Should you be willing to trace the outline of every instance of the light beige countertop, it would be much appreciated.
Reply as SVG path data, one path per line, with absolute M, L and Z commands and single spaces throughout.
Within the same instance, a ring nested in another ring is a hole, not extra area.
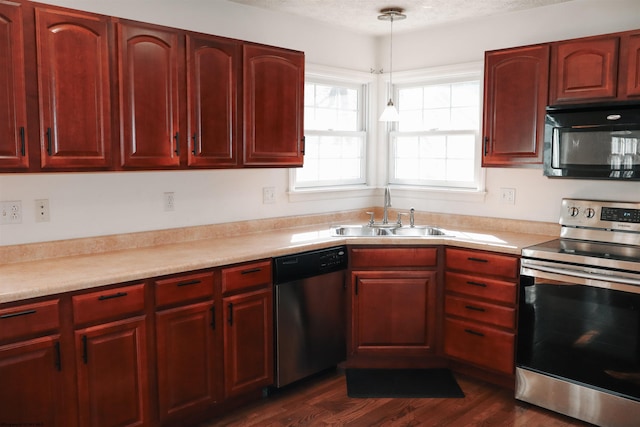
M 90 239 L 91 250 L 84 247 L 76 254 L 68 248 L 88 245 L 86 238 L 73 242 L 28 245 L 6 248 L 0 252 L 0 303 L 9 302 L 166 275 L 244 262 L 343 244 L 356 245 L 444 245 L 501 252 L 519 255 L 522 248 L 556 238 L 554 226 L 547 224 L 532 229 L 536 234 L 505 230 L 483 230 L 483 224 L 476 224 L 466 230 L 457 223 L 445 228 L 450 236 L 418 237 L 335 237 L 331 235 L 330 224 L 305 224 L 290 228 L 280 228 L 283 224 L 273 220 L 268 223 L 268 231 L 256 231 L 244 223 L 241 229 L 248 232 L 240 233 L 240 228 L 225 226 L 225 232 L 216 231 L 198 234 L 189 229 L 173 231 L 159 239 L 157 234 L 141 233 L 122 245 L 122 238 L 115 243 L 112 236 L 108 238 L 108 244 L 98 239 Z M 168 243 L 164 241 L 172 236 L 174 241 L 184 239 L 178 243 Z M 53 250 L 56 254 L 42 255 Z M 182 238 L 176 238 L 174 233 L 179 233 Z M 527 231 L 533 228 L 524 226 Z

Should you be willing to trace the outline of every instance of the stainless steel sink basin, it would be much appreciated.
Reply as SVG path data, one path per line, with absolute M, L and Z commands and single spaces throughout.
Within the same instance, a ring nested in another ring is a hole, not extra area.
M 446 232 L 439 228 L 431 226 L 399 226 L 395 224 L 381 225 L 375 225 L 371 226 L 366 224 L 364 225 L 341 225 L 331 227 L 332 235 L 337 236 L 366 237 L 380 237 L 384 236 L 397 237 L 426 237 L 447 236 Z

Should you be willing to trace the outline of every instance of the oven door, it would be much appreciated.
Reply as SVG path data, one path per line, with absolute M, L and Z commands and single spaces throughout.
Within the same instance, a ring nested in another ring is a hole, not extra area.
M 522 259 L 517 354 L 517 398 L 600 425 L 635 425 L 640 407 L 640 274 L 544 261 Z M 634 419 L 626 419 L 631 408 Z

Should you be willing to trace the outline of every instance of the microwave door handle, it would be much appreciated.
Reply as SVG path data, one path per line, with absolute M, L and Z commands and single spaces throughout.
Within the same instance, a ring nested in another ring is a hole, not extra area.
M 534 270 L 559 275 L 586 279 L 590 282 L 587 285 L 601 288 L 617 290 L 640 294 L 640 279 L 635 279 L 617 276 L 592 273 L 553 267 L 527 264 L 526 266 L 521 266 L 525 269 Z

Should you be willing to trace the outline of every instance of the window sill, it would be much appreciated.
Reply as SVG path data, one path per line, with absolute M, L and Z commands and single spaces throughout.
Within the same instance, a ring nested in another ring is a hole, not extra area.
M 452 201 L 460 201 L 476 203 L 483 203 L 485 200 L 487 192 L 483 190 L 461 189 L 445 189 L 422 187 L 418 187 L 414 188 L 402 186 L 394 186 L 390 186 L 394 197 L 403 198 Z
M 366 185 L 362 185 L 360 186 L 330 187 L 324 188 L 299 189 L 287 192 L 289 202 L 302 202 L 320 200 L 330 200 L 340 198 L 347 198 L 370 197 L 376 195 L 377 189 Z

